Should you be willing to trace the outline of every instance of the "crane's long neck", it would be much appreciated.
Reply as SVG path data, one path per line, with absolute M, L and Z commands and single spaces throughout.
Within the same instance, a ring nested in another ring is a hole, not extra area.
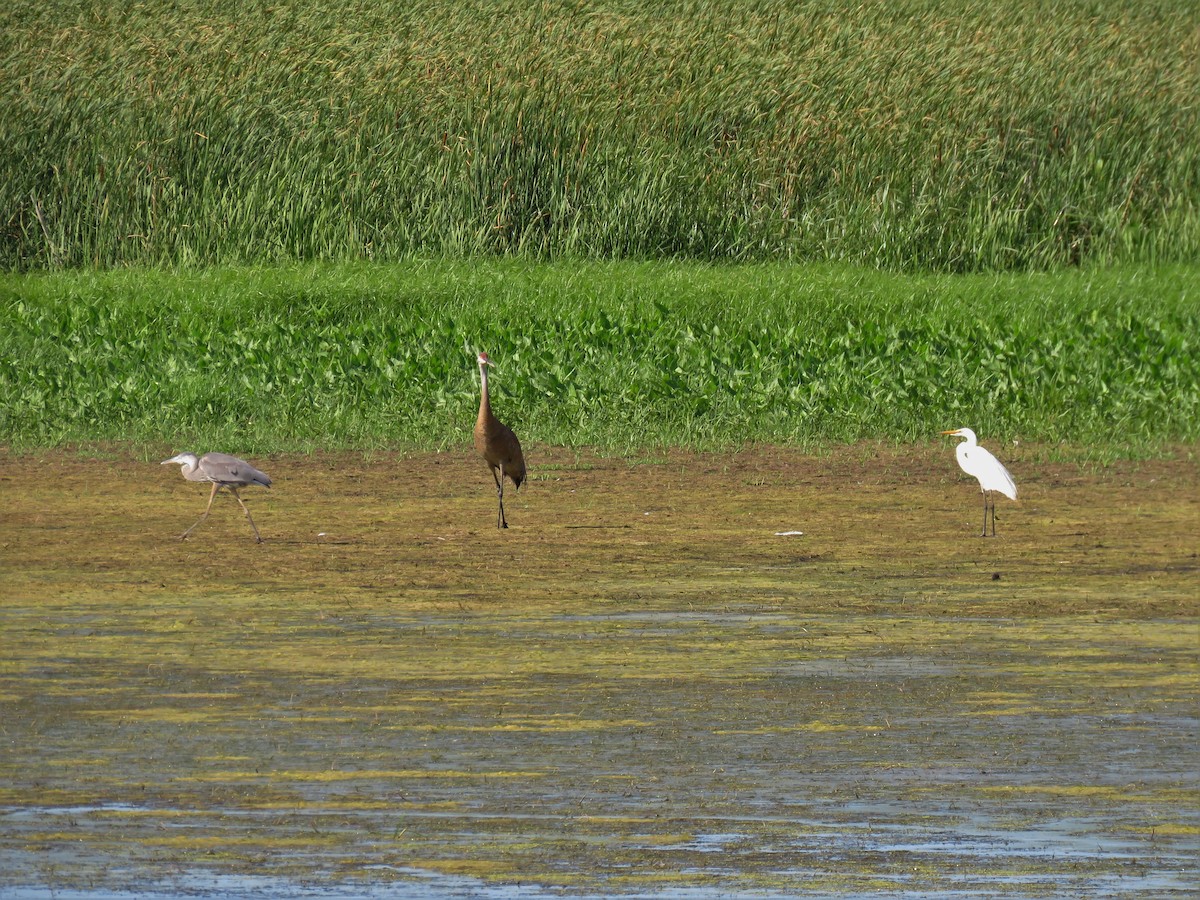
M 487 366 L 482 363 L 479 365 L 481 381 L 481 396 L 478 417 L 478 421 L 482 423 L 488 421 L 492 416 L 490 405 L 488 382 Z

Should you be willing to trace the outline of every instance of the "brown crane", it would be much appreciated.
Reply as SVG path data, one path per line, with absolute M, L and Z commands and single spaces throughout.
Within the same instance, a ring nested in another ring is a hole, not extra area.
M 499 503 L 497 528 L 508 528 L 503 503 L 505 476 L 513 482 L 515 489 L 519 490 L 526 477 L 526 467 L 520 443 L 514 432 L 495 417 L 491 410 L 488 387 L 488 369 L 492 364 L 486 352 L 480 352 L 477 357 L 481 381 L 481 396 L 478 416 L 474 431 L 474 447 L 490 467 L 496 484 Z

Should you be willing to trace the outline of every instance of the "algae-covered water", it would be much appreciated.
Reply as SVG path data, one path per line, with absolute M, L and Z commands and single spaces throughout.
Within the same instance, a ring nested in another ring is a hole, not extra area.
M 16 897 L 120 898 L 159 893 L 230 897 L 855 896 L 1190 896 L 1199 888 L 1200 812 L 1196 531 L 1200 470 L 1186 449 L 1169 459 L 1086 468 L 1031 450 L 1006 454 L 1023 492 L 1020 504 L 999 503 L 997 539 L 978 539 L 979 497 L 941 446 L 898 449 L 854 447 L 816 457 L 778 448 L 621 461 L 532 447 L 532 484 L 505 501 L 512 529 L 497 532 L 491 478 L 468 454 L 311 456 L 256 460 L 276 480 L 272 492 L 245 493 L 265 542 L 257 545 L 236 503 L 223 496 L 186 543 L 176 538 L 201 512 L 208 493 L 166 469 L 113 452 L 101 458 L 1 455 L 0 894 Z

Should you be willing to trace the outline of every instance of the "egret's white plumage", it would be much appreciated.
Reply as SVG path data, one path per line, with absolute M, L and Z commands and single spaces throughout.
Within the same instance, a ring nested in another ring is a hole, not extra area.
M 964 438 L 956 447 L 956 456 L 961 469 L 979 482 L 984 499 L 984 517 L 983 536 L 987 535 L 988 492 L 992 491 L 1000 493 L 1012 500 L 1017 500 L 1017 487 L 1014 480 L 1008 471 L 991 452 L 978 444 L 976 435 L 969 427 L 941 432 L 944 434 Z M 991 504 L 992 518 L 992 534 L 995 535 L 995 506 L 993 500 Z
M 160 463 L 181 465 L 181 474 L 189 481 L 212 483 L 212 488 L 208 504 L 205 511 L 199 519 L 181 535 L 181 539 L 186 539 L 192 530 L 207 517 L 217 493 L 222 489 L 227 489 L 232 493 L 245 513 L 258 542 L 262 541 L 248 509 L 238 493 L 238 488 L 253 485 L 259 485 L 269 488 L 272 482 L 269 476 L 243 460 L 223 453 L 210 452 L 201 457 L 189 452 L 184 452 Z

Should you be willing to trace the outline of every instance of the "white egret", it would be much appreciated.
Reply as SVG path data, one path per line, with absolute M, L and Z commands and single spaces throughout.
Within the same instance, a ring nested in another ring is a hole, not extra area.
M 1017 487 L 1011 475 L 993 454 L 978 444 L 976 435 L 969 427 L 955 430 L 943 431 L 942 434 L 965 438 L 956 447 L 956 458 L 963 471 L 977 479 L 980 485 L 984 500 L 984 515 L 982 536 L 987 537 L 987 523 L 989 502 L 988 493 L 992 491 L 1001 493 L 1013 501 L 1017 499 Z M 993 499 L 990 504 L 992 521 L 992 536 L 995 536 L 995 505 Z

